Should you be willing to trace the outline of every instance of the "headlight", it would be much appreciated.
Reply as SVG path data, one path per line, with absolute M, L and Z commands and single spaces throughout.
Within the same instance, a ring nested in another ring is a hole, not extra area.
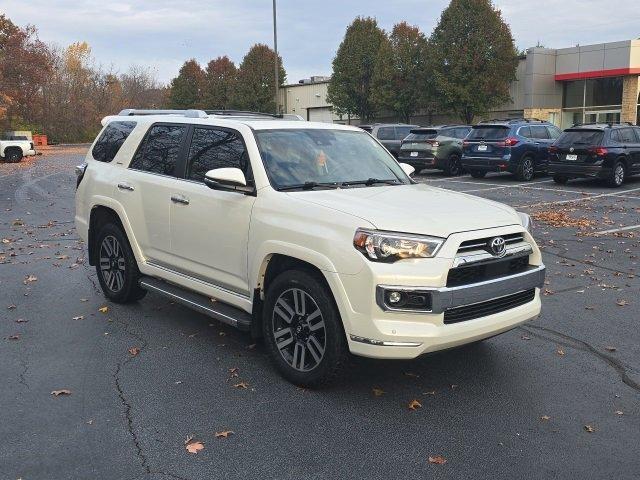
M 521 212 L 517 212 L 518 216 L 520 217 L 520 221 L 523 227 L 531 234 L 533 226 L 531 218 L 528 214 Z
M 373 261 L 385 262 L 390 263 L 400 259 L 411 258 L 426 258 L 433 257 L 437 252 L 445 240 L 441 238 L 417 235 L 361 229 L 358 229 L 354 237 L 354 246 L 368 258 Z

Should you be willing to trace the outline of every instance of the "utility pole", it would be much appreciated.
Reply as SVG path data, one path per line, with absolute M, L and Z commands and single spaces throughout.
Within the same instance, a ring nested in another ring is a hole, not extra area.
M 278 58 L 277 35 L 277 31 L 276 8 L 276 0 L 273 0 L 273 24 L 274 40 L 275 62 L 275 67 L 274 65 L 275 73 L 275 115 L 280 113 L 278 108 L 279 98 L 279 65 Z

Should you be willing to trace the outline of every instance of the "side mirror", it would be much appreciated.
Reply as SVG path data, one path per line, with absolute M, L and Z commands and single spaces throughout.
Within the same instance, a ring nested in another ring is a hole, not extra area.
M 409 176 L 410 176 L 415 172 L 415 168 L 412 166 L 408 164 L 404 163 L 400 163 L 400 165 L 404 172 Z
M 238 168 L 219 168 L 208 171 L 205 175 L 204 182 L 209 188 L 219 190 L 236 190 L 243 193 L 248 193 L 254 190 L 250 187 L 248 187 L 244 173 Z

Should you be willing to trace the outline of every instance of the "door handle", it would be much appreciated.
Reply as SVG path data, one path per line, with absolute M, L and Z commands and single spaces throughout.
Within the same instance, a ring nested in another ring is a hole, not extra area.
M 118 183 L 117 186 L 120 190 L 134 191 L 134 187 L 126 183 Z
M 171 196 L 171 200 L 173 203 L 177 203 L 185 205 L 189 205 L 189 199 L 188 199 L 182 195 L 173 195 Z

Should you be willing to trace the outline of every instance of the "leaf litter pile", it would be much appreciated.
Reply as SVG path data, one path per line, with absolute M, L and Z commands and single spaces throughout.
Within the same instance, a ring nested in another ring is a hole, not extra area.
M 582 229 L 586 229 L 594 226 L 596 223 L 595 221 L 584 217 L 580 218 L 575 218 L 569 215 L 566 211 L 549 210 L 545 211 L 537 212 L 531 215 L 534 220 L 556 227 L 572 227 Z

